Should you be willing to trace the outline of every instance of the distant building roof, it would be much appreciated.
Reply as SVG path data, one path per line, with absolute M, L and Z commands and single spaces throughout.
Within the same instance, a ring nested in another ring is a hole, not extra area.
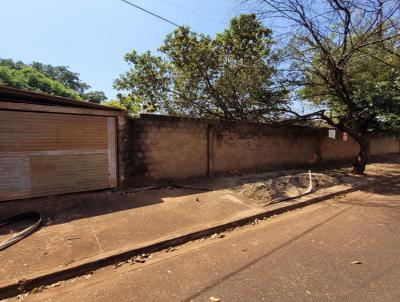
M 5 101 L 23 103 L 28 103 L 44 105 L 51 106 L 74 107 L 83 108 L 89 108 L 101 110 L 118 111 L 122 112 L 126 110 L 90 103 L 85 101 L 81 101 L 63 97 L 41 93 L 5 86 L 0 85 L 0 101 Z

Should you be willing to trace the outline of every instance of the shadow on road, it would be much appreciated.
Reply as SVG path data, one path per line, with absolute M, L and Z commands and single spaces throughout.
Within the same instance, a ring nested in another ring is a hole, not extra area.
M 221 284 L 223 282 L 236 275 L 250 267 L 254 265 L 284 248 L 287 247 L 296 241 L 305 236 L 309 233 L 327 223 L 335 219 L 346 212 L 352 209 L 352 207 L 349 207 L 333 215 L 329 218 L 322 222 L 317 224 L 296 236 L 290 240 L 269 251 L 263 255 L 244 265 L 238 269 L 233 272 L 226 275 L 217 281 L 205 287 L 200 291 L 196 293 L 185 299 L 185 301 L 191 301 L 200 296 L 201 294 L 210 290 L 216 286 Z

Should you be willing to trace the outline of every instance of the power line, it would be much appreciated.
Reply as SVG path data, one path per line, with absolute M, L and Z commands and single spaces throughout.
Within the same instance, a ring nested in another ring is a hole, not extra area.
M 149 14 L 170 24 L 180 28 L 183 28 L 183 26 L 179 25 L 178 24 L 163 17 L 148 10 L 135 4 L 130 2 L 126 0 L 120 0 L 123 2 Z
M 148 10 L 133 3 L 126 0 L 119 0 L 142 11 L 151 15 L 168 23 L 179 28 L 187 29 L 185 27 L 174 22 L 159 15 Z M 197 33 L 190 30 L 187 31 L 191 33 L 192 34 L 197 36 L 201 36 Z M 208 37 L 204 36 L 202 36 L 202 37 L 205 39 L 209 41 L 211 40 Z
M 196 11 L 180 5 L 175 3 L 171 1 L 165 0 L 160 0 L 163 1 L 163 2 L 181 9 L 189 12 L 193 14 L 197 15 L 214 22 L 223 25 L 225 25 L 226 24 L 222 22 L 211 17 Z

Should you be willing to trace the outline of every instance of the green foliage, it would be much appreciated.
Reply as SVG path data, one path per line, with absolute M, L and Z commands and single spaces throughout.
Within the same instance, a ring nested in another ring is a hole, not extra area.
M 131 69 L 115 81 L 115 87 L 126 94 L 119 94 L 119 100 L 125 104 L 129 103 L 134 110 L 138 108 L 143 112 L 156 112 L 197 117 L 239 120 L 267 121 L 277 119 L 286 103 L 285 98 L 286 92 L 278 87 L 275 79 L 276 73 L 277 55 L 271 51 L 273 43 L 270 30 L 262 25 L 253 14 L 239 16 L 232 19 L 229 27 L 224 32 L 217 34 L 214 39 L 204 35 L 192 33 L 188 28 L 179 28 L 167 36 L 163 44 L 159 49 L 160 55 L 154 55 L 148 51 L 142 54 L 132 51 L 125 56 L 125 60 L 131 65 Z
M 399 91 L 399 80 L 398 71 L 400 66 L 399 39 L 399 0 L 351 0 L 262 0 L 245 0 L 255 3 L 260 16 L 276 18 L 286 21 L 289 31 L 283 34 L 291 38 L 286 51 L 286 57 L 291 64 L 286 76 L 288 86 L 294 95 L 298 92 L 303 99 L 309 100 L 322 107 L 316 112 L 304 115 L 295 114 L 297 118 L 321 118 L 331 126 L 348 133 L 358 144 L 360 149 L 353 166 L 353 173 L 364 173 L 369 151 L 369 133 L 384 128 L 399 127 L 396 116 L 400 116 Z
M 119 95 L 117 100 L 115 100 L 105 101 L 101 103 L 103 105 L 113 107 L 115 108 L 127 110 L 130 116 L 135 117 L 133 116 L 137 116 L 141 113 L 141 109 L 139 104 L 137 101 L 133 100 L 129 97 L 126 97 Z
M 83 94 L 83 98 L 88 101 L 92 103 L 99 104 L 107 99 L 106 95 L 101 91 L 91 91 L 87 93 L 85 93 Z
M 42 92 L 75 99 L 80 100 L 83 98 L 71 89 L 67 88 L 60 83 L 52 79 L 47 77 L 38 71 L 31 67 L 23 67 L 20 69 L 13 69 L 9 67 L 5 66 L 0 66 L 0 84 L 14 87 L 33 91 L 38 92 Z
M 6 85 L 38 92 L 42 92 L 75 99 L 80 100 L 87 100 L 91 102 L 99 104 L 107 98 L 103 92 L 99 91 L 85 92 L 91 87 L 79 79 L 79 74 L 71 71 L 65 66 L 54 66 L 37 62 L 33 62 L 32 64 L 26 64 L 21 61 L 14 61 L 11 59 L 0 59 L 0 84 Z
M 383 49 L 380 45 L 367 47 L 361 52 L 356 53 L 350 60 L 343 71 L 346 87 L 352 102 L 350 107 L 342 98 L 344 97 L 323 80 L 330 76 L 325 64 L 320 58 L 319 54 L 314 55 L 312 67 L 307 68 L 303 80 L 309 84 L 299 92 L 302 98 L 310 100 L 315 104 L 330 109 L 333 116 L 344 124 L 345 126 L 358 132 L 364 133 L 376 130 L 390 130 L 399 129 L 400 125 L 400 65 L 399 58 L 395 55 Z M 351 111 L 351 119 L 346 117 Z
M 43 64 L 38 62 L 34 62 L 30 65 L 34 68 L 50 78 L 55 80 L 59 82 L 68 88 L 73 90 L 79 94 L 83 95 L 85 91 L 91 87 L 89 85 L 83 82 L 79 78 L 79 74 L 72 72 L 65 66 L 54 66 L 47 64 Z
M 120 101 L 116 100 L 108 100 L 110 101 L 105 101 L 100 104 L 103 105 L 115 108 L 127 110 L 127 109 Z

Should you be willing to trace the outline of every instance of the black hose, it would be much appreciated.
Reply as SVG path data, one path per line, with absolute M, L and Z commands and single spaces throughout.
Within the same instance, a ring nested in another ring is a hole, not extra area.
M 7 218 L 4 220 L 0 221 L 0 227 L 15 223 L 26 219 L 34 219 L 35 221 L 32 225 L 26 228 L 20 232 L 16 233 L 10 238 L 6 241 L 0 242 L 0 251 L 10 246 L 26 237 L 30 234 L 40 226 L 42 220 L 41 216 L 38 212 L 30 211 L 32 212 L 27 212 L 18 214 L 14 216 Z

